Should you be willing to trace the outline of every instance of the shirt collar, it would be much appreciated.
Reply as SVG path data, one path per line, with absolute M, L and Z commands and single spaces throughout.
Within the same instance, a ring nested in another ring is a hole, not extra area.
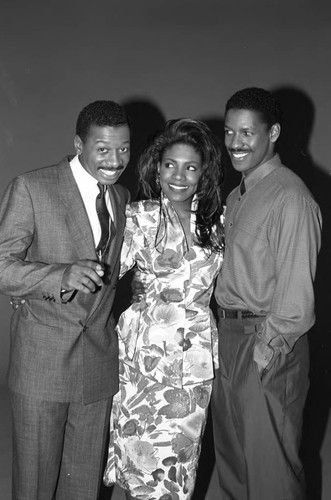
M 271 159 L 264 163 L 244 177 L 246 191 L 251 188 L 276 168 L 281 166 L 281 161 L 279 155 L 276 153 Z
M 70 162 L 70 166 L 75 179 L 78 186 L 82 194 L 91 195 L 96 196 L 99 192 L 97 185 L 97 180 L 88 172 L 84 168 L 81 164 L 79 160 L 79 156 L 77 154 Z

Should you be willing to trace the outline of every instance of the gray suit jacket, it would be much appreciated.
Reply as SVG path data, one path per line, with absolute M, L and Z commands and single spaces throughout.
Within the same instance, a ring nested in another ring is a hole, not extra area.
M 125 205 L 128 200 L 128 191 L 120 185 L 108 186 L 113 210 L 116 235 L 111 244 L 107 261 L 110 278 L 109 282 L 93 294 L 76 293 L 65 303 L 60 297 L 62 276 L 67 265 L 81 259 L 96 259 L 93 235 L 83 201 L 66 158 L 57 165 L 36 170 L 20 175 L 9 184 L 0 205 L 0 292 L 10 296 L 17 296 L 25 299 L 25 303 L 14 312 L 11 323 L 11 348 L 9 368 L 9 387 L 19 393 L 51 401 L 66 402 L 71 401 L 85 404 L 107 398 L 118 391 L 118 346 L 111 313 L 118 276 L 120 252 L 125 224 Z

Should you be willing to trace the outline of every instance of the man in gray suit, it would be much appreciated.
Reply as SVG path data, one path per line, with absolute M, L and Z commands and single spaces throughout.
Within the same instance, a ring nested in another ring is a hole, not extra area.
M 20 175 L 9 184 L 0 205 L 0 292 L 23 299 L 13 314 L 11 325 L 11 348 L 9 370 L 9 381 L 13 418 L 13 500 L 94 500 L 98 495 L 104 447 L 112 396 L 118 389 L 118 349 L 112 314 L 112 308 L 119 267 L 120 252 L 125 224 L 125 206 L 129 199 L 128 191 L 115 183 L 129 162 L 130 152 L 130 130 L 126 114 L 119 105 L 111 101 L 96 101 L 85 107 L 78 116 L 74 142 L 77 156 L 63 159 L 59 164 Z M 102 199 L 106 228 L 99 220 L 95 198 Z

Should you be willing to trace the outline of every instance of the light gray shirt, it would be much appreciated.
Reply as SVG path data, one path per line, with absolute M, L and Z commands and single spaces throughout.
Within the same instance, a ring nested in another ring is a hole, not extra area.
M 246 191 L 241 197 L 239 186 L 231 192 L 228 198 L 225 219 L 225 232 L 226 246 L 223 265 L 216 284 L 215 297 L 219 306 L 223 308 L 245 310 L 266 315 L 260 338 L 260 342 L 266 365 L 270 360 L 275 348 L 287 353 L 292 349 L 297 339 L 314 325 L 314 301 L 313 280 L 315 275 L 317 255 L 320 247 L 321 237 L 321 216 L 319 208 L 306 186 L 298 176 L 282 165 L 279 156 L 275 154 L 273 158 L 259 167 L 245 178 Z

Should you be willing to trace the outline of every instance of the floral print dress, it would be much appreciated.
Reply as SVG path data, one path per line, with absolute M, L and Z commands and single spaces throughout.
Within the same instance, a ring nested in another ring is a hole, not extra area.
M 160 200 L 147 200 L 133 203 L 127 207 L 127 222 L 121 258 L 121 276 L 137 263 L 138 269 L 143 272 L 147 283 L 147 291 L 142 301 L 131 305 L 120 317 L 117 328 L 120 353 L 120 388 L 113 400 L 111 419 L 109 453 L 104 478 L 105 484 L 117 483 L 137 498 L 147 500 L 188 500 L 193 493 L 202 437 L 205 425 L 217 357 L 217 330 L 209 305 L 214 283 L 222 262 L 222 254 L 204 250 L 195 243 L 188 249 L 180 221 L 169 200 L 163 194 Z M 192 211 L 191 220 L 192 242 L 195 236 L 195 215 Z

